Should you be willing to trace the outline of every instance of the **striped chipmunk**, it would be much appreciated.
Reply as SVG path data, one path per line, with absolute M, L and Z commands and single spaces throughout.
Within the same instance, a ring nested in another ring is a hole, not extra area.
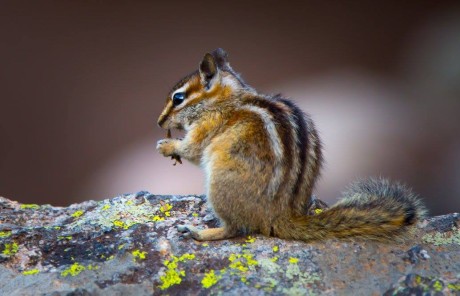
M 206 54 L 199 65 L 199 69 L 178 82 L 168 95 L 164 109 L 158 119 L 159 126 L 166 129 L 185 129 L 184 139 L 167 138 L 157 142 L 157 150 L 165 156 L 179 160 L 183 158 L 202 167 L 205 175 L 208 204 L 220 220 L 221 227 L 200 230 L 193 225 L 182 225 L 177 228 L 185 236 L 201 241 L 227 239 L 240 235 L 260 233 L 266 236 L 307 241 L 321 240 L 331 238 L 359 238 L 383 241 L 402 239 L 409 233 L 409 227 L 425 217 L 425 207 L 411 191 L 404 186 L 381 179 L 361 180 L 351 185 L 342 199 L 329 208 L 323 203 L 313 197 L 312 193 L 318 179 L 323 159 L 321 141 L 312 119 L 301 111 L 294 103 L 284 97 L 261 94 L 251 87 L 230 67 L 225 50 L 218 49 Z

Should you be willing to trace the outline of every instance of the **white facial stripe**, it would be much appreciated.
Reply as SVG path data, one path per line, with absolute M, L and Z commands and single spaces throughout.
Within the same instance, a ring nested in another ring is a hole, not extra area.
M 171 98 L 172 99 L 176 93 L 186 92 L 189 86 L 189 83 L 185 83 L 184 85 L 172 93 Z

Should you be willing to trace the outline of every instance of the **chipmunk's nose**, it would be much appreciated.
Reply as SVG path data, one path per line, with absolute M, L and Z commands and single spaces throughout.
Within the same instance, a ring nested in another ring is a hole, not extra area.
M 159 119 L 158 117 L 157 123 L 160 128 L 164 128 L 163 125 L 165 122 L 167 118 L 167 116 L 161 115 L 160 115 Z

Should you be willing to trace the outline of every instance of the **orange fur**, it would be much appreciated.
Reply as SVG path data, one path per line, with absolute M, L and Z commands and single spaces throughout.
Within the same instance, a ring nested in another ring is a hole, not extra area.
M 222 228 L 203 230 L 190 226 L 180 226 L 181 230 L 197 240 L 211 240 L 228 238 L 244 233 L 260 233 L 290 239 L 298 239 L 306 241 L 333 238 L 359 237 L 378 240 L 402 237 L 407 231 L 407 227 L 414 224 L 424 216 L 425 210 L 417 198 L 407 189 L 397 184 L 391 184 L 384 180 L 367 180 L 356 183 L 345 197 L 335 205 L 328 209 L 320 202 L 313 201 L 312 194 L 322 165 L 322 152 L 320 140 L 313 121 L 291 102 L 279 96 L 268 96 L 260 94 L 243 82 L 230 66 L 225 52 L 220 49 L 204 56 L 198 70 L 180 81 L 168 96 L 165 107 L 158 121 L 160 126 L 167 129 L 175 128 L 186 129 L 185 139 L 165 139 L 158 142 L 157 149 L 165 156 L 176 155 L 203 167 L 206 177 L 207 196 L 210 205 L 222 223 Z M 311 216 L 314 208 L 322 208 L 323 212 Z

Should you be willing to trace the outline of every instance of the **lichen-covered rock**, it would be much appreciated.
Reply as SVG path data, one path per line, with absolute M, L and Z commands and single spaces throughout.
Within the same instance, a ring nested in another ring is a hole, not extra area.
M 256 236 L 213 242 L 199 242 L 181 238 L 175 227 L 180 224 L 194 224 L 212 228 L 217 222 L 207 209 L 204 196 L 156 196 L 144 191 L 98 202 L 90 201 L 62 208 L 45 205 L 25 205 L 0 197 L 0 295 L 156 295 L 223 294 L 258 295 L 268 294 L 289 295 L 327 294 L 332 295 L 417 295 L 460 294 L 460 233 L 458 229 L 460 214 L 454 214 L 428 219 L 419 225 L 413 238 L 403 243 L 385 244 L 372 242 L 330 241 L 308 243 Z

